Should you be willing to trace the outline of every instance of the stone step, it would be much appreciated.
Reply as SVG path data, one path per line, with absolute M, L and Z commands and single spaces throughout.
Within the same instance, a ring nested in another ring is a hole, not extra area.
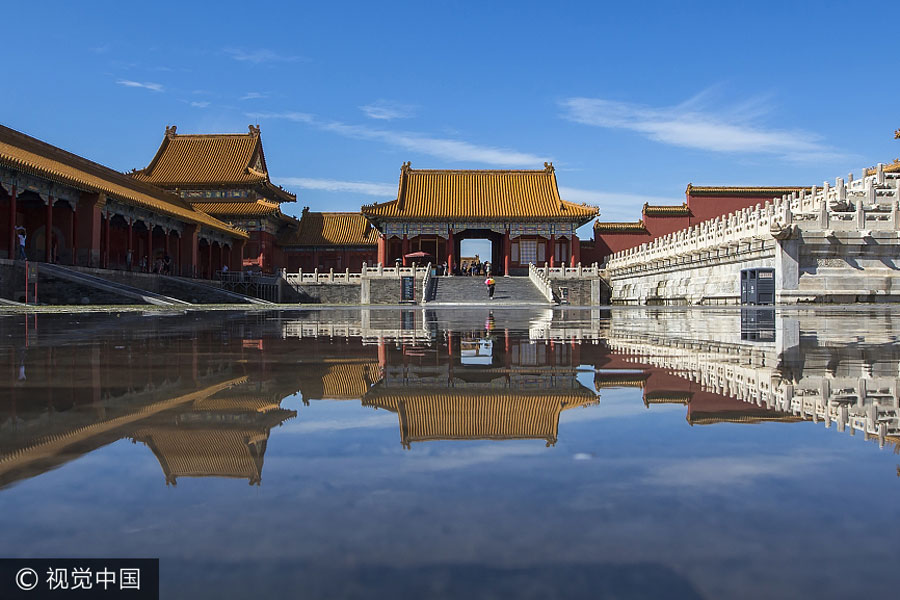
M 489 303 L 503 305 L 544 305 L 549 304 L 545 298 L 527 277 L 495 277 L 495 293 L 493 301 L 488 295 L 488 290 L 483 277 L 473 277 L 459 276 L 457 277 L 438 277 L 434 279 L 432 299 L 426 304 L 467 305 L 480 305 Z

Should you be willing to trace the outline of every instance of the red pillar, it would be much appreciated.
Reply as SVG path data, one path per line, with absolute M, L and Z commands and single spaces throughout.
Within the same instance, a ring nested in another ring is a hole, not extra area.
M 169 240 L 170 236 L 170 232 L 167 228 L 165 231 L 165 243 L 164 256 L 169 256 L 170 250 Z
M 82 193 L 77 206 L 77 231 L 78 246 L 84 249 L 86 255 L 84 260 L 78 263 L 88 266 L 98 265 L 101 257 L 100 250 L 102 218 L 102 206 L 106 199 L 99 194 L 92 194 Z
M 199 244 L 197 230 L 197 225 L 185 225 L 182 234 L 180 241 L 180 248 L 181 254 L 179 258 L 180 269 L 183 276 L 192 277 L 196 276 L 197 269 Z
M 213 261 L 212 242 L 208 239 L 208 244 L 207 269 L 206 276 L 207 280 L 212 278 L 212 272 L 213 266 L 212 259 Z
M 148 228 L 147 263 L 147 273 L 152 272 L 153 268 L 152 264 L 153 262 L 153 243 L 152 239 L 153 235 L 153 226 L 151 223 L 147 223 Z
M 45 262 L 52 262 L 52 232 L 53 210 L 53 205 L 54 199 L 52 196 L 48 196 L 48 201 L 46 207 L 45 230 Z
M 17 194 L 16 186 L 12 186 L 9 210 L 9 227 L 8 250 L 8 258 L 12 260 L 17 258 L 17 239 L 16 234 Z
M 126 259 L 128 269 L 131 270 L 133 269 L 134 258 L 133 245 L 133 219 L 131 216 L 128 220 L 128 231 L 127 250 L 127 254 Z
M 571 238 L 571 261 L 573 267 L 577 265 L 580 261 L 580 241 L 577 236 L 577 234 L 573 234 Z
M 175 250 L 175 264 L 173 272 L 177 275 L 183 275 L 183 271 L 181 262 L 182 252 L 182 239 L 183 233 L 181 233 L 178 238 L 176 243 Z
M 104 224 L 105 236 L 105 243 L 103 255 L 103 268 L 109 268 L 109 261 L 111 242 L 110 236 L 111 230 L 111 214 L 108 210 L 106 213 L 106 219 Z
M 386 246 L 386 238 L 383 233 L 379 233 L 377 243 L 377 262 L 383 266 L 387 263 Z
M 77 252 L 78 254 L 77 234 L 78 229 L 77 227 L 78 223 L 77 214 L 78 216 L 77 205 L 77 201 L 76 201 L 71 220 L 71 231 L 72 253 L 72 265 L 78 265 Z
M 447 256 L 448 274 L 453 274 L 454 254 L 454 237 L 452 228 L 448 231 L 447 252 Z
M 408 236 L 404 232 L 402 240 L 402 248 L 401 252 L 403 256 L 402 257 L 402 263 L 404 267 L 407 266 L 407 260 L 406 256 L 409 252 L 409 243 Z
M 233 263 L 230 268 L 239 272 L 242 271 L 243 265 L 243 259 L 246 242 L 245 240 L 241 240 L 238 244 L 237 251 L 234 256 Z
M 504 276 L 509 276 L 510 264 L 510 260 L 511 246 L 509 230 L 504 231 L 503 246 Z
M 555 265 L 555 235 L 551 233 L 548 246 L 549 260 L 549 265 L 552 269 Z

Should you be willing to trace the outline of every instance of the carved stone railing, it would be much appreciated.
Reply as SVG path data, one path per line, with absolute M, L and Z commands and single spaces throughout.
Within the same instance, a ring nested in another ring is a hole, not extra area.
M 549 302 L 555 302 L 549 277 L 544 270 L 536 267 L 533 263 L 529 263 L 529 278 L 534 285 Z
M 432 277 L 432 266 L 430 261 L 425 268 L 425 272 L 422 278 L 422 290 L 421 296 L 419 300 L 419 304 L 424 304 L 428 301 L 429 297 L 429 287 L 431 283 Z
M 364 264 L 360 272 L 352 272 L 348 269 L 336 272 L 332 269 L 321 272 L 317 269 L 305 273 L 302 269 L 294 273 L 283 272 L 282 276 L 287 283 L 295 285 L 319 283 L 348 284 L 359 284 L 362 279 L 389 278 L 399 278 L 405 276 L 425 277 L 426 272 L 431 273 L 430 262 L 428 267 L 417 266 L 384 268 L 380 265 L 376 267 L 369 267 Z
M 607 265 L 610 273 L 624 275 L 649 268 L 671 266 L 687 261 L 688 257 L 713 256 L 722 249 L 730 250 L 757 241 L 788 238 L 800 231 L 824 231 L 830 234 L 837 231 L 853 231 L 868 235 L 873 231 L 900 231 L 900 177 L 896 174 L 884 174 L 884 164 L 879 164 L 874 174 L 846 184 L 838 177 L 833 187 L 826 182 L 822 188 L 817 187 L 776 198 L 771 201 L 702 222 L 686 229 L 674 232 L 638 246 L 611 255 Z
M 571 267 L 551 267 L 545 262 L 543 267 L 536 267 L 541 271 L 550 279 L 571 278 L 593 278 L 600 277 L 602 273 L 600 268 L 596 262 L 586 268 L 580 263 Z

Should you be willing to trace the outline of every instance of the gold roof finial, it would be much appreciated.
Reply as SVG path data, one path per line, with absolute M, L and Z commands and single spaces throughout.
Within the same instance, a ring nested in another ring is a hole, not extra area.
M 894 139 L 900 139 L 900 129 L 896 129 L 894 133 Z
M 166 137 L 174 137 L 176 134 L 176 127 L 177 126 L 174 125 L 170 126 L 166 126 L 166 130 L 165 133 Z

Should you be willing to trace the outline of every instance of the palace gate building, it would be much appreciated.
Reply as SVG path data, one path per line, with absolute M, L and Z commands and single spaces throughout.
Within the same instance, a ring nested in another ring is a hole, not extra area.
M 269 272 L 285 265 L 282 248 L 277 241 L 299 227 L 297 219 L 281 213 L 280 204 L 296 201 L 295 195 L 273 184 L 269 177 L 258 126 L 250 125 L 247 134 L 177 134 L 175 126 L 166 127 L 164 138 L 156 154 L 147 167 L 131 174 L 134 178 L 173 192 L 197 209 L 249 232 L 249 239 L 243 251 L 244 265 L 258 267 Z
M 419 251 L 429 256 L 418 261 L 429 260 L 437 264 L 447 263 L 450 270 L 458 269 L 461 241 L 467 239 L 486 239 L 492 242 L 491 263 L 495 274 L 527 274 L 528 264 L 575 264 L 580 262 L 580 246 L 576 230 L 599 214 L 597 207 L 565 201 L 560 197 L 554 167 L 547 162 L 543 170 L 413 170 L 408 162 L 402 165 L 397 200 L 363 206 L 361 210 L 378 231 L 378 262 L 387 265 L 399 260 L 408 263 L 407 255 Z
M 26 256 L 31 260 L 90 267 L 150 270 L 155 262 L 169 255 L 172 273 L 189 276 L 208 275 L 226 264 L 240 265 L 240 248 L 247 240 L 247 234 L 195 208 L 174 194 L 6 127 L 0 127 L 0 258 L 17 259 L 17 228 L 24 228 L 26 235 Z

